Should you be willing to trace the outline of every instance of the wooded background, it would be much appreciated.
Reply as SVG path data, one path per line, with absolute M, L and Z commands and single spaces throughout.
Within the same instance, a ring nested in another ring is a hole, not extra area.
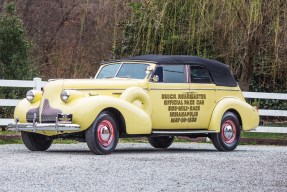
M 3 12 L 4 5 L 10 2 L 15 2 L 17 14 L 23 22 L 27 37 L 31 42 L 30 60 L 32 65 L 43 79 L 57 78 L 88 78 L 95 75 L 101 61 L 143 54 L 180 54 L 195 55 L 220 61 L 229 65 L 243 90 L 274 92 L 287 92 L 287 0 L 175 0 L 48 0 L 20 0 L 14 1 L 0 0 L 0 12 Z

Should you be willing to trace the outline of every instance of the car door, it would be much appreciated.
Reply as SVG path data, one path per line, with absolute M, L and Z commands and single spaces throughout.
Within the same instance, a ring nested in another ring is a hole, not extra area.
M 149 89 L 148 93 L 152 101 L 153 109 L 151 117 L 152 119 L 152 125 L 153 129 L 185 129 L 189 126 L 188 120 L 188 116 L 180 114 L 183 112 L 188 112 L 188 111 L 183 100 L 178 97 L 189 92 L 189 86 L 188 79 L 186 71 L 186 65 L 163 65 L 157 67 L 155 73 L 153 74 L 151 82 L 149 84 Z
M 215 86 L 209 73 L 208 69 L 202 66 L 198 65 L 188 65 L 189 71 L 188 75 L 190 84 L 190 93 L 185 96 L 186 97 L 185 101 L 189 107 L 190 117 L 188 124 L 188 128 L 193 129 L 208 129 L 212 113 L 216 103 Z

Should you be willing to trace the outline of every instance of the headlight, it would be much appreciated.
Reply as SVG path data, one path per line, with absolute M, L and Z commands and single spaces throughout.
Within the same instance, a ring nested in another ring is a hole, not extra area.
M 81 92 L 73 90 L 63 90 L 60 95 L 61 100 L 66 103 L 81 97 L 82 97 L 86 96 Z
M 33 101 L 35 96 L 32 90 L 31 90 L 27 92 L 26 95 L 26 99 L 30 102 L 32 102 Z
M 42 91 L 35 90 L 31 90 L 27 92 L 26 95 L 26 99 L 30 102 L 32 103 L 37 101 L 41 99 L 42 95 Z
M 67 102 L 70 96 L 70 94 L 67 90 L 63 90 L 61 93 L 60 97 L 63 102 Z

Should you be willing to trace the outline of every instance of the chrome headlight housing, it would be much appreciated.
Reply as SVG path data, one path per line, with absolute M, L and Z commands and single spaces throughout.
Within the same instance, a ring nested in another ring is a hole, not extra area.
M 60 97 L 63 102 L 67 102 L 70 96 L 70 94 L 68 90 L 63 90 L 60 95 Z
M 41 99 L 42 95 L 42 91 L 34 90 L 29 90 L 26 94 L 26 99 L 30 102 L 32 103 L 37 101 Z
M 32 102 L 34 100 L 35 96 L 35 95 L 32 90 L 31 90 L 27 92 L 26 95 L 26 99 L 30 102 Z

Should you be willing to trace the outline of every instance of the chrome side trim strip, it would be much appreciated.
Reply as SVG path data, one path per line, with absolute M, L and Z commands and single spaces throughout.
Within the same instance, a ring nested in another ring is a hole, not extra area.
M 215 90 L 226 91 L 237 91 L 238 92 L 240 90 L 227 89 L 220 88 Z
M 77 89 L 72 88 L 70 89 L 64 89 L 67 90 L 84 91 L 95 91 L 110 90 L 125 90 L 125 89 L 111 88 L 107 88 L 97 89 L 99 88 L 95 89 L 81 89 L 77 88 Z
M 166 89 L 164 88 L 152 88 L 149 90 L 190 90 L 192 93 L 192 91 L 201 90 L 217 90 L 213 88 L 204 88 L 200 89 L 202 88 L 193 89 L 179 88 Z
M 113 95 L 121 95 L 123 93 L 121 92 L 112 92 Z
M 190 90 L 217 90 L 214 88 L 194 88 L 196 89 L 191 88 Z
M 187 88 L 174 88 L 170 89 L 158 88 L 150 88 L 150 90 L 191 90 Z

